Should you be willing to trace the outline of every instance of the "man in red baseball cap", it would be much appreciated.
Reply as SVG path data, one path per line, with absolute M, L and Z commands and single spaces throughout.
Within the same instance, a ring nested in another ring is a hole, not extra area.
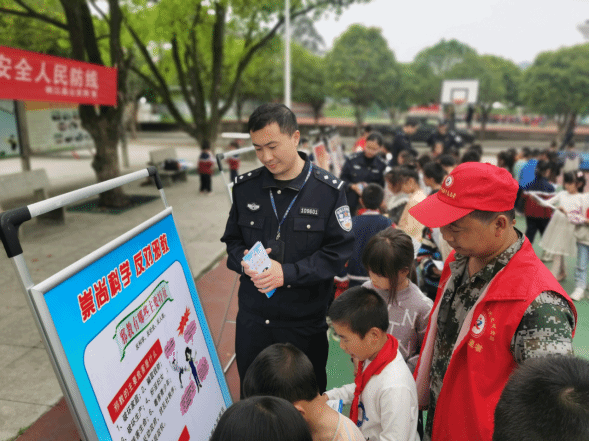
M 576 309 L 564 290 L 536 255 L 529 241 L 515 226 L 514 206 L 519 185 L 506 170 L 489 164 L 470 162 L 459 165 L 445 179 L 440 190 L 412 208 L 409 213 L 428 228 L 439 227 L 443 237 L 454 249 L 445 263 L 415 375 L 421 409 L 429 409 L 425 430 L 426 437 L 435 440 L 489 440 L 493 437 L 494 409 L 511 372 L 520 363 L 529 358 L 555 354 L 573 354 L 572 341 L 576 323 Z

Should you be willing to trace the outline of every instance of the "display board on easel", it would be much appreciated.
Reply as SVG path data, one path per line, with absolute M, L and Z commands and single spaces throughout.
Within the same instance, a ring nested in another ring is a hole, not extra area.
M 21 208 L 0 214 L 0 235 L 8 256 L 13 262 L 65 396 L 81 436 L 88 440 L 204 440 L 209 438 L 220 416 L 231 403 L 229 392 L 173 217 L 172 208 L 168 208 L 156 168 L 150 168 Z M 24 261 L 17 234 L 20 223 L 54 209 L 148 176 L 153 176 L 166 208 L 155 216 L 42 282 L 34 285 Z

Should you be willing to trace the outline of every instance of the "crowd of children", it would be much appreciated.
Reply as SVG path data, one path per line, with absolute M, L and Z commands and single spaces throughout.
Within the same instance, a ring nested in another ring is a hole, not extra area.
M 438 228 L 424 227 L 408 211 L 427 197 L 439 191 L 447 176 L 459 163 L 482 161 L 481 146 L 472 145 L 459 157 L 457 152 L 416 158 L 408 151 L 401 151 L 397 156 L 398 164 L 383 171 L 380 179 L 374 178 L 372 183 L 360 183 L 358 211 L 353 219 L 353 229 L 356 237 L 353 255 L 346 268 L 349 289 L 340 291 L 327 312 L 341 348 L 355 361 L 354 382 L 322 393 L 318 388 L 312 364 L 304 353 L 291 344 L 274 344 L 260 353 L 248 369 L 241 388 L 244 399 L 231 407 L 220 421 L 212 440 L 244 440 L 249 434 L 253 439 L 328 440 L 418 440 L 424 436 L 413 374 L 419 357 L 444 263 L 452 250 Z M 564 257 L 577 253 L 574 291 L 570 298 L 578 301 L 584 297 L 589 263 L 589 194 L 584 194 L 585 180 L 583 171 L 571 170 L 559 175 L 563 165 L 553 147 L 542 152 L 525 148 L 518 152 L 512 149 L 500 153 L 497 158 L 498 166 L 507 169 L 521 185 L 516 208 L 525 213 L 527 225 L 526 234 L 531 243 L 539 232 L 545 260 L 552 260 L 551 272 L 559 281 L 566 277 Z M 518 394 L 527 386 L 514 375 L 514 387 L 506 390 L 496 412 L 505 425 L 496 427 L 495 439 L 523 438 L 523 433 L 515 431 L 507 418 L 522 399 Z M 366 132 L 355 148 L 361 153 L 372 140 L 380 141 L 380 135 Z M 586 396 L 571 414 L 573 420 L 588 413 Z M 336 410 L 340 401 L 351 406 L 349 419 Z M 243 427 L 253 419 L 263 422 L 257 430 Z M 520 370 L 546 370 L 546 365 L 530 366 Z M 525 411 L 534 405 L 534 399 L 524 397 L 527 401 Z M 588 435 L 589 428 L 584 428 L 574 435 Z M 565 189 L 556 192 L 561 177 Z M 549 422 L 563 425 L 558 416 Z M 542 382 L 551 383 L 555 378 L 545 377 Z M 581 388 L 584 395 L 588 394 L 586 383 Z M 535 432 L 533 437 L 539 439 L 543 433 Z

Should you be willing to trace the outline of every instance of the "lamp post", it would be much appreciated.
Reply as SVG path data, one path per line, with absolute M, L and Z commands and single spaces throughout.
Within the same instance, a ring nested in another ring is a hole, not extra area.
M 284 75 L 284 104 L 289 108 L 291 108 L 291 59 L 290 42 L 291 38 L 290 33 L 290 0 L 285 0 L 285 52 Z

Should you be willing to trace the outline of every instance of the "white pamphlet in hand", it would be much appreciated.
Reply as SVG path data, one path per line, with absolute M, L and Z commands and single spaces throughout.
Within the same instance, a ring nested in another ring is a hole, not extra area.
M 243 260 L 248 264 L 249 268 L 259 273 L 269 269 L 271 265 L 271 261 L 264 247 L 260 241 L 257 241 L 254 245 L 244 257 Z M 269 298 L 275 293 L 275 289 L 265 294 Z

